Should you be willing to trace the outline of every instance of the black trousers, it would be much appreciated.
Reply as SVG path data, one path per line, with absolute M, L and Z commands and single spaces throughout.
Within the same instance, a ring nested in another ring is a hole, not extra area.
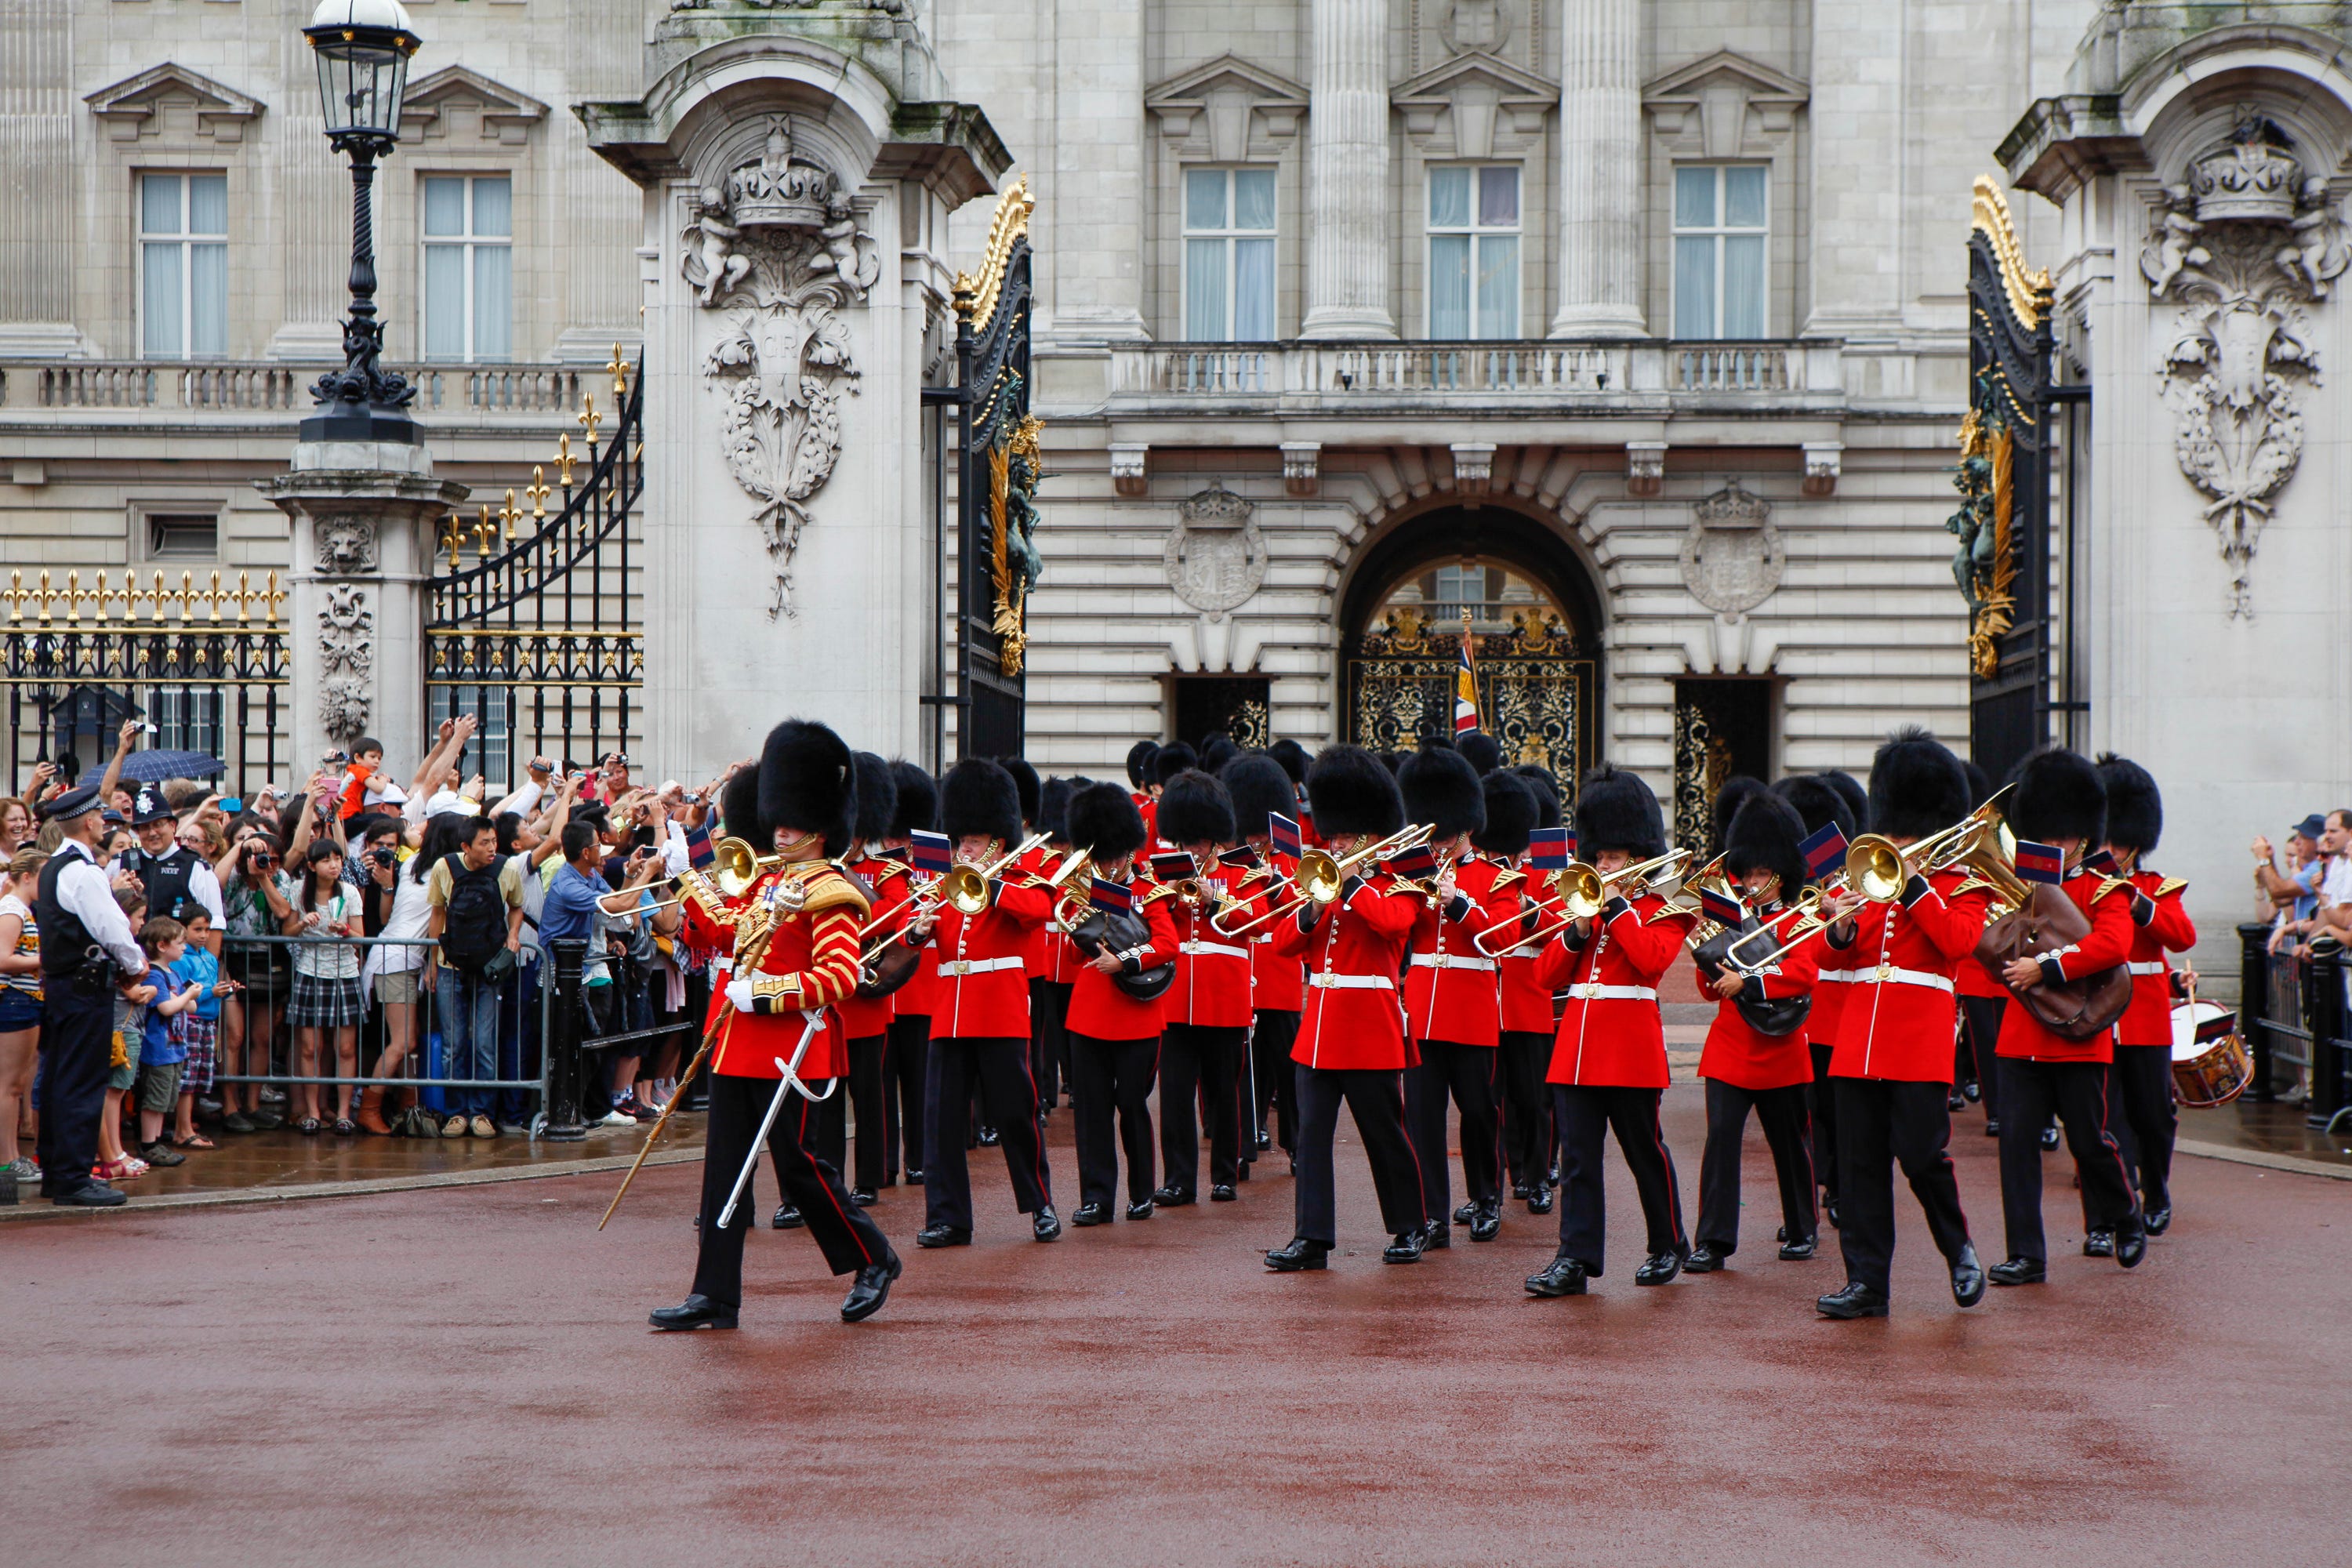
M 1547 1184 L 1559 1143 L 1547 1071 L 1555 1037 L 1549 1033 L 1506 1030 L 1501 1034 L 1498 1054 L 1503 1088 L 1503 1146 L 1513 1188 Z
M 1296 1236 L 1312 1240 L 1337 1242 L 1333 1143 L 1342 1100 L 1351 1111 L 1370 1164 L 1385 1229 L 1392 1236 L 1420 1227 L 1425 1209 L 1415 1160 L 1402 1124 L 1402 1100 L 1399 1071 L 1370 1069 L 1322 1069 L 1294 1063 L 1299 1118 L 1295 1190 Z
M 1059 1102 L 1070 1065 L 1070 1047 L 1066 1022 L 1072 984 L 1034 977 L 1029 980 L 1032 1025 L 1032 1072 L 1042 1107 L 1050 1110 Z
M 1252 1039 L 1255 1100 L 1248 1124 L 1253 1133 L 1264 1127 L 1269 1109 L 1276 1116 L 1276 1142 L 1287 1154 L 1296 1154 L 1297 1121 L 1294 1070 L 1291 1057 L 1300 1023 L 1300 1013 L 1286 1009 L 1255 1012 Z
M 1605 1135 L 1612 1130 L 1635 1181 L 1644 1215 L 1648 1255 L 1687 1254 L 1688 1246 L 1679 1204 L 1678 1180 L 1659 1121 L 1661 1089 L 1618 1087 L 1553 1085 L 1554 1107 L 1561 1141 L 1563 1173 L 1559 1256 L 1581 1261 L 1593 1278 L 1604 1273 L 1605 1193 L 1601 1159 Z
M 925 1169 L 925 1138 L 929 1017 L 918 1015 L 894 1016 L 888 1026 L 883 1070 L 884 1132 L 884 1185 L 896 1184 L 901 1167 L 899 1154 L 903 1149 L 903 1167 L 910 1182 L 920 1178 Z
M 828 1097 L 813 1107 L 809 1118 L 808 1147 L 812 1152 L 838 1173 L 848 1169 L 848 1115 L 850 1097 L 844 1082 Z
M 1989 1120 L 2000 1120 L 1998 1088 L 2000 1078 L 1996 1047 L 2008 1000 L 2007 996 L 1981 997 L 1963 995 L 1958 998 L 1963 1035 L 1977 1068 L 1976 1076 L 1980 1090 L 1980 1102 Z
M 2108 1125 L 2108 1065 L 2104 1063 L 2041 1061 L 2003 1057 L 1999 1062 L 2004 1104 L 1999 1150 L 2006 1242 L 2009 1257 L 2047 1261 L 2042 1211 L 2042 1174 L 2039 1133 L 2055 1110 L 2079 1173 L 2085 1224 L 2095 1229 L 2136 1231 L 2141 1222 L 2125 1163 Z
M 930 1040 L 925 1139 L 930 1163 L 925 1167 L 927 1223 L 969 1230 L 972 1222 L 967 1152 L 967 1116 L 976 1091 L 992 1125 L 996 1127 L 1019 1211 L 1029 1215 L 1051 1205 L 1050 1176 L 1037 1121 L 1035 1088 L 1029 1075 L 1028 1040 L 1024 1037 L 957 1037 Z
M 1460 1149 L 1466 1196 L 1476 1205 L 1499 1201 L 1501 1134 L 1497 1074 L 1498 1048 L 1426 1039 L 1418 1043 L 1423 1061 L 1402 1073 L 1406 1128 L 1419 1165 L 1427 1219 L 1450 1223 L 1452 1202 L 1448 1163 L 1447 1114 L 1449 1099 L 1460 1110 Z
M 713 1075 L 709 1086 L 698 1253 L 692 1292 L 730 1307 L 740 1306 L 744 1235 L 758 1223 L 758 1206 L 750 1189 L 723 1230 L 717 1223 L 777 1087 L 773 1080 Z M 768 1146 L 782 1184 L 784 1201 L 799 1208 L 832 1273 L 839 1276 L 890 1258 L 891 1247 L 871 1219 L 847 1198 L 837 1169 L 809 1151 L 818 1107 L 798 1093 L 790 1093 L 769 1132 Z
M 114 996 L 111 966 L 93 966 L 85 979 L 46 975 L 38 1052 L 42 1098 L 37 1151 L 42 1170 L 41 1194 L 51 1197 L 71 1195 L 97 1184 L 89 1174 L 97 1160 L 110 1065 Z M 127 1046 L 135 1063 L 140 1043 L 134 1038 Z
M 1160 1055 L 1161 1158 L 1168 1186 L 1189 1192 L 1198 1191 L 1200 1126 L 1195 1109 L 1206 1121 L 1211 1148 L 1211 1183 L 1227 1186 L 1238 1181 L 1239 1131 L 1238 1082 L 1245 1043 L 1245 1028 L 1171 1023 L 1166 1025 Z
M 1838 1100 L 1829 1069 L 1833 1047 L 1818 1041 L 1808 1041 L 1813 1069 L 1813 1080 L 1809 1105 L 1811 1110 L 1812 1158 L 1815 1178 L 1828 1200 L 1834 1205 L 1840 1198 L 1840 1171 Z
M 2169 1207 L 2168 1179 L 2178 1124 L 2168 1046 L 2116 1046 L 2110 1080 L 2109 1131 L 2116 1137 L 2126 1167 L 2135 1177 L 2143 1213 Z
M 1068 1036 L 1071 1055 L 1070 1083 L 1082 1204 L 1112 1205 L 1117 1193 L 1118 1153 L 1123 1147 L 1127 1163 L 1127 1198 L 1131 1205 L 1150 1200 L 1154 1188 L 1153 1126 L 1149 1102 L 1159 1066 L 1160 1042 L 1157 1037 L 1109 1041 L 1075 1033 Z
M 1895 1239 L 1893 1167 L 1899 1163 L 1922 1207 L 1939 1253 L 1949 1262 L 1970 1239 L 1948 1151 L 1950 1119 L 1948 1084 L 1840 1078 L 1832 1082 L 1838 1118 L 1840 1246 L 1850 1280 L 1888 1293 Z
M 847 1091 L 856 1127 L 855 1187 L 874 1192 L 883 1186 L 890 1153 L 892 1121 L 886 1109 L 887 1093 L 887 1033 L 849 1040 L 850 1070 Z
M 1810 1146 L 1807 1084 L 1753 1090 L 1710 1079 L 1705 1081 L 1708 1129 L 1701 1166 L 1699 1214 L 1696 1239 L 1722 1257 L 1736 1252 L 1739 1224 L 1742 1145 L 1748 1112 L 1753 1109 L 1772 1156 L 1782 1212 L 1782 1228 L 1790 1243 L 1812 1239 L 1817 1230 L 1816 1200 Z

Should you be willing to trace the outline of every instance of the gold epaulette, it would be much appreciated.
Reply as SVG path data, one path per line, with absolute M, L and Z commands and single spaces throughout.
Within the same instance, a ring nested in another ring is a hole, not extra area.
M 2116 891 L 2137 892 L 2137 889 L 2126 877 L 2107 877 L 2103 879 L 2102 884 L 2092 895 L 2089 902 L 2094 905 Z
M 833 908 L 848 907 L 862 918 L 871 911 L 871 898 L 856 882 L 832 862 L 823 862 L 799 879 L 804 890 L 800 910 L 812 914 Z
M 1955 899 L 1978 890 L 1985 890 L 1999 894 L 2001 890 L 1996 884 L 1981 878 L 1969 877 L 1951 890 L 1949 896 Z
M 2189 884 L 2186 879 L 2173 878 L 2161 879 L 2158 885 L 2149 896 L 2153 899 L 2160 899 L 2184 890 Z
M 1499 871 L 1490 885 L 1490 890 L 1499 891 L 1527 879 L 1527 874 L 1523 869 L 1510 868 Z

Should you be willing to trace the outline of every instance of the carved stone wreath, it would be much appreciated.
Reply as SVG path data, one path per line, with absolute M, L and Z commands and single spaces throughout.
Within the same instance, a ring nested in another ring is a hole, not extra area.
M 1723 616 L 1738 616 L 1763 602 L 1779 585 L 1785 569 L 1785 547 L 1770 515 L 1769 503 L 1733 482 L 1721 490 L 1693 504 L 1694 517 L 1680 553 L 1681 574 L 1687 588 L 1699 602 Z
M 328 584 L 319 619 L 318 637 L 322 677 L 318 707 L 322 723 L 331 737 L 347 742 L 363 734 L 370 723 L 373 664 L 373 614 L 366 587 L 357 584 Z
M 1218 485 L 1191 496 L 1179 504 L 1179 519 L 1164 547 L 1163 563 L 1170 584 L 1179 599 L 1192 608 L 1216 617 L 1226 615 L 1248 601 L 1263 584 L 1268 561 L 1265 539 L 1254 521 L 1254 504 Z
M 334 575 L 355 575 L 373 573 L 378 568 L 378 540 L 374 520 L 354 515 L 327 515 L 315 521 L 313 532 L 319 573 Z

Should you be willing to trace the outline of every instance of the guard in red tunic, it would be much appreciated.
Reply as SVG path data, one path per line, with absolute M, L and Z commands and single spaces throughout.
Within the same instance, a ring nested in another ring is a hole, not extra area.
M 1295 740 L 1286 738 L 1274 741 L 1266 749 L 1265 754 L 1280 767 L 1291 783 L 1296 806 L 1288 815 L 1294 816 L 1300 825 L 1303 845 L 1320 848 L 1324 845 L 1317 831 L 1306 784 L 1312 760 L 1305 747 Z
M 1511 861 L 1524 875 L 1515 886 L 1524 903 L 1519 940 L 1489 939 L 1486 945 L 1497 952 L 1500 996 L 1499 1061 L 1504 1081 L 1504 1145 L 1514 1196 L 1526 1201 L 1530 1214 L 1549 1214 L 1553 1208 L 1558 1142 L 1549 1088 L 1546 1080 L 1559 1016 L 1552 994 L 1536 976 L 1537 963 L 1548 941 L 1529 942 L 1524 936 L 1554 930 L 1561 913 L 1552 880 L 1526 871 L 1526 851 L 1534 828 L 1553 829 L 1563 825 L 1558 786 L 1549 771 L 1532 763 L 1494 777 L 1512 777 L 1524 786 L 1535 807 L 1535 817 Z M 1490 835 L 1496 816 L 1497 801 L 1491 792 L 1488 800 Z
M 1190 767 L 1164 780 L 1157 816 L 1159 833 L 1192 860 L 1191 875 L 1169 880 L 1152 894 L 1152 908 L 1168 912 L 1177 939 L 1174 981 L 1162 999 L 1164 1025 L 1160 1054 L 1160 1133 L 1164 1183 L 1153 1194 L 1155 1203 L 1167 1208 L 1192 1205 L 1198 1193 L 1202 1120 L 1205 1120 L 1211 1149 L 1209 1197 L 1218 1203 L 1235 1199 L 1239 1153 L 1239 1092 L 1252 1012 L 1251 952 L 1241 939 L 1225 935 L 1213 923 L 1229 900 L 1233 871 L 1219 863 L 1220 849 L 1236 840 L 1233 806 L 1222 783 Z M 1237 926 L 1248 918 L 1247 907 L 1239 907 L 1223 923 Z
M 1816 1213 L 1807 1104 L 1812 1077 L 1806 1026 L 1820 942 L 1807 939 L 1776 957 L 1803 916 L 1789 904 L 1808 880 L 1801 845 L 1806 830 L 1795 809 L 1776 795 L 1759 790 L 1738 806 L 1724 833 L 1724 869 L 1741 884 L 1755 917 L 1746 935 L 1711 941 L 1698 951 L 1700 981 L 1718 998 L 1718 1011 L 1704 1044 L 1698 1072 L 1706 1086 L 1707 1135 L 1701 1167 L 1698 1226 L 1685 1269 L 1695 1274 L 1715 1271 L 1738 1249 L 1741 1147 L 1750 1110 L 1757 1116 L 1773 1159 L 1782 1213 L 1780 1259 L 1801 1260 L 1814 1257 Z M 1726 949 L 1722 963 L 1708 962 Z
M 1049 1114 L 1059 1103 L 1068 1083 L 1069 1059 L 1066 1015 L 1077 967 L 1067 942 L 1066 922 L 1051 916 L 1041 931 L 1030 982 L 1033 1023 L 1033 1074 L 1038 1085 L 1041 1113 Z M 1073 781 L 1054 776 L 1042 783 L 1039 813 L 1032 831 L 1045 833 L 1049 838 L 1036 857 L 1043 875 L 1051 875 L 1072 851 L 1066 827 L 1066 809 L 1075 787 Z
M 1093 1226 L 1113 1219 L 1121 1147 L 1127 1160 L 1127 1219 L 1151 1218 L 1155 1157 L 1150 1099 L 1157 1072 L 1162 1024 L 1161 994 L 1142 994 L 1138 978 L 1173 961 L 1178 939 L 1164 900 L 1145 906 L 1132 868 L 1146 834 L 1139 809 L 1116 784 L 1093 784 L 1074 794 L 1067 805 L 1066 825 L 1073 847 L 1089 855 L 1093 877 L 1079 877 L 1065 896 L 1085 908 L 1094 879 L 1130 889 L 1130 910 L 1068 922 L 1096 947 L 1090 954 L 1070 935 L 1062 940 L 1076 967 L 1070 1003 L 1071 1089 L 1081 1201 L 1070 1216 L 1073 1226 Z
M 822 724 L 790 720 L 770 733 L 760 767 L 730 778 L 720 803 L 728 829 L 783 858 L 751 888 L 733 930 L 739 963 L 726 988 L 727 1013 L 711 1056 L 698 1268 L 692 1291 L 681 1306 L 655 1310 L 650 1322 L 663 1331 L 735 1327 L 740 1300 L 742 1240 L 752 1217 L 743 1204 L 725 1227 L 718 1224 L 782 1076 L 778 1060 L 804 1068 L 817 1055 L 826 1010 L 854 990 L 859 971 L 857 931 L 869 908 L 861 888 L 825 858 L 850 847 L 855 806 L 852 754 L 835 733 Z M 900 1260 L 863 1209 L 851 1201 L 835 1169 L 809 1152 L 812 1099 L 788 1090 L 786 1103 L 769 1129 L 768 1142 L 790 1202 L 800 1210 L 834 1273 L 857 1276 L 840 1314 L 854 1322 L 878 1311 L 900 1271 Z
M 1980 1100 L 1985 1109 L 1985 1136 L 1999 1135 L 1997 1047 L 2003 1010 L 2010 995 L 2005 986 L 1979 963 L 1963 963 L 1955 973 L 1955 985 L 1961 1025 L 1956 1042 L 1955 1087 L 1947 1102 L 1956 1113 L 1969 1100 Z M 1975 762 L 1963 758 L 1972 805 L 1982 805 L 1993 793 L 1988 775 Z
M 1276 952 L 1282 917 L 1262 921 L 1250 931 L 1240 931 L 1250 918 L 1228 913 L 1217 922 L 1221 932 L 1234 931 L 1251 953 L 1252 993 L 1251 1067 L 1244 1088 L 1242 1142 L 1244 1172 L 1255 1154 L 1276 1143 L 1296 1161 L 1296 1107 L 1291 1060 L 1304 1004 L 1305 969 L 1300 959 Z M 1261 914 L 1293 901 L 1297 858 L 1273 849 L 1269 822 L 1276 814 L 1295 820 L 1297 808 L 1287 773 L 1270 756 L 1248 752 L 1228 763 L 1219 775 L 1233 804 L 1236 826 L 1256 864 L 1236 870 L 1227 884 L 1235 898 L 1250 900 Z M 1276 1134 L 1270 1139 L 1265 1126 L 1269 1109 L 1276 1117 Z
M 1689 1249 L 1679 1204 L 1677 1175 L 1659 1122 L 1659 1103 L 1670 1079 L 1656 986 L 1682 950 L 1696 916 L 1662 912 L 1666 901 L 1643 886 L 1618 883 L 1595 919 L 1577 921 L 1547 945 L 1536 969 L 1540 984 L 1569 992 L 1549 1071 L 1562 1150 L 1563 1180 L 1559 1252 L 1552 1263 L 1525 1282 L 1528 1292 L 1543 1298 L 1584 1294 L 1588 1279 L 1603 1274 L 1605 1222 L 1601 1147 L 1611 1130 L 1635 1180 L 1646 1223 L 1647 1257 L 1633 1277 L 1637 1285 L 1662 1285 L 1675 1279 Z M 1580 857 L 1603 874 L 1664 853 L 1663 816 L 1650 787 L 1638 776 L 1604 763 L 1583 779 L 1575 810 Z
M 988 879 L 983 907 L 969 916 L 947 900 L 908 928 L 900 940 L 935 942 L 940 955 L 931 1016 L 926 1112 L 930 1145 L 926 1171 L 927 1224 L 916 1239 L 921 1247 L 969 1246 L 971 1220 L 966 1123 L 976 1079 L 985 1113 L 997 1128 L 1019 1211 L 1033 1215 L 1033 1235 L 1040 1242 L 1057 1240 L 1062 1229 L 1053 1204 L 1029 1065 L 1028 997 L 1024 958 L 1030 936 L 1050 915 L 1052 895 L 1041 887 L 1014 885 L 1001 874 Z M 942 783 L 942 819 L 959 864 L 991 868 L 1017 840 L 1022 822 L 1018 793 L 1012 776 L 996 763 L 971 757 L 957 763 Z
M 1197 766 L 1197 756 L 1192 747 L 1181 742 L 1157 747 L 1153 754 L 1150 775 L 1151 782 L 1151 805 L 1143 812 L 1148 832 L 1152 836 L 1147 845 L 1147 854 L 1175 847 L 1166 827 L 1158 819 L 1168 784 L 1176 775 Z
M 1899 1163 L 1926 1214 L 1932 1237 L 1948 1265 L 1954 1299 L 1964 1308 L 1980 1300 L 1986 1280 L 1970 1239 L 1948 1149 L 1954 1029 L 1953 972 L 1972 952 L 1984 922 L 1985 900 L 1953 872 L 1911 876 L 1896 900 L 1875 903 L 1851 890 L 1830 902 L 1822 968 L 1843 962 L 1851 976 L 1831 1066 L 1838 1120 L 1842 1249 L 1849 1284 L 1816 1302 L 1822 1315 L 1838 1320 L 1887 1315 L 1895 1230 L 1891 1166 Z M 1872 830 L 1904 847 L 1957 821 L 1972 808 L 1959 759 L 1925 731 L 1907 727 L 1879 748 L 1872 769 L 1868 809 Z
M 2107 1124 L 2114 1034 L 2112 1027 L 2086 1039 L 2067 1039 L 2043 1026 L 2021 999 L 2036 986 L 2082 978 L 2126 963 L 2139 932 L 2134 907 L 2143 898 L 2127 880 L 2086 873 L 2080 865 L 2085 851 L 2104 841 L 2107 795 L 2096 766 L 2075 752 L 2053 748 L 2028 758 L 2019 768 L 2007 817 L 2020 839 L 2047 844 L 2063 855 L 2063 891 L 2091 920 L 2091 931 L 2065 950 L 2011 961 L 2002 977 L 2016 999 L 2005 1013 L 1998 1047 L 2002 1110 L 2000 1160 L 2008 1258 L 1990 1271 L 1993 1283 L 2009 1286 L 2042 1282 L 2046 1276 L 2040 1130 L 2054 1110 L 2074 1158 L 2089 1228 L 2110 1235 L 2112 1255 L 2126 1269 L 2139 1263 L 2147 1245 L 2143 1220 L 2120 1150 Z
M 1812 1074 L 1807 1106 L 1811 1128 L 1811 1160 L 1824 1214 L 1832 1226 L 1839 1224 L 1836 1105 L 1830 1068 L 1846 995 L 1853 977 L 1843 952 L 1829 951 L 1822 936 L 1814 938 L 1816 971 L 1806 1029 Z M 1843 795 L 1822 774 L 1795 774 L 1775 782 L 1771 792 L 1792 806 L 1803 821 L 1808 837 L 1832 823 L 1849 842 L 1865 825 L 1853 815 Z
M 1145 824 L 1148 846 L 1151 842 L 1152 818 L 1156 810 L 1156 786 L 1153 764 L 1160 747 L 1158 742 L 1148 739 L 1139 739 L 1129 748 L 1125 763 L 1130 788 L 1130 796 Z
M 1307 903 L 1296 917 L 1278 921 L 1276 952 L 1306 960 L 1308 990 L 1293 1057 L 1300 1112 L 1295 1188 L 1296 1230 L 1292 1242 L 1265 1255 L 1267 1268 L 1280 1272 L 1324 1268 L 1337 1237 L 1332 1148 L 1341 1100 L 1351 1110 L 1370 1168 L 1385 1226 L 1393 1237 L 1383 1261 L 1401 1265 L 1419 1261 L 1424 1235 L 1418 1167 L 1402 1125 L 1402 1071 L 1412 1060 L 1396 988 L 1421 900 L 1412 889 L 1360 866 L 1345 874 L 1335 900 Z M 1307 784 L 1317 820 L 1330 853 L 1343 863 L 1349 854 L 1402 828 L 1403 810 L 1393 775 L 1380 760 L 1360 747 L 1342 744 L 1325 749 L 1309 771 Z
M 1030 1077 L 1037 1087 L 1040 1124 L 1051 1102 L 1044 1064 L 1043 1008 L 1039 991 L 1053 965 L 1051 950 L 1058 942 L 1043 923 L 1032 931 L 1023 955 L 1030 1017 Z M 1014 781 L 1021 816 L 1020 842 L 1035 836 L 1043 811 L 1043 781 L 1034 766 L 1019 756 L 994 758 Z M 1055 858 L 1049 842 L 1027 848 L 1004 872 L 1006 879 L 1030 886 L 1050 869 Z M 975 1085 L 974 1112 L 982 1146 L 997 1146 L 997 1131 L 983 1114 Z
M 2131 914 L 2137 931 L 2128 961 L 2133 999 L 2117 1027 L 2111 1084 L 2122 1115 L 2112 1127 L 2123 1147 L 2126 1165 L 2135 1171 L 2147 1234 L 2161 1237 L 2171 1223 L 2168 1176 L 2178 1123 L 2170 1067 L 2172 1037 L 2172 970 L 2167 954 L 2193 948 L 2198 933 L 2181 901 L 2187 884 L 2147 868 L 2144 858 L 2156 848 L 2162 828 L 2162 803 L 2157 783 L 2140 765 L 2109 752 L 2098 760 L 2107 795 L 2106 847 L 2132 885 Z
M 1452 1209 L 1447 1128 L 1448 1097 L 1459 1111 L 1461 1160 L 1473 1241 L 1491 1241 L 1499 1231 L 1501 1186 L 1497 961 L 1483 945 L 1490 936 L 1499 941 L 1516 931 L 1522 909 L 1515 890 L 1496 884 L 1503 868 L 1478 855 L 1471 840 L 1486 827 L 1486 793 L 1473 763 L 1453 746 L 1426 742 L 1399 771 L 1407 820 L 1432 825 L 1438 875 L 1427 882 L 1416 917 L 1405 980 L 1406 1026 L 1419 1059 L 1404 1072 L 1405 1121 L 1419 1167 L 1424 1205 L 1425 1248 L 1450 1247 Z
M 928 1074 L 929 1022 L 937 980 L 937 948 L 934 942 L 920 942 L 915 974 L 889 996 L 891 1013 L 884 1067 L 885 1163 L 883 1185 L 896 1185 L 903 1162 L 905 1180 L 912 1185 L 925 1181 L 925 1121 L 923 1109 Z M 938 786 L 929 773 L 915 764 L 899 759 L 891 764 L 898 802 L 886 849 L 908 863 L 907 888 L 918 894 L 918 904 L 902 905 L 893 918 L 892 931 L 902 935 L 937 877 L 911 869 L 911 835 L 937 830 Z
M 885 1111 L 887 1037 L 893 1016 L 890 996 L 866 998 L 854 993 L 836 1003 L 835 1011 L 847 1043 L 849 1104 L 857 1131 L 853 1199 L 863 1207 L 877 1203 L 887 1166 L 888 1119 Z M 898 813 L 898 793 L 893 765 L 872 752 L 855 753 L 856 842 L 845 858 L 845 864 L 869 889 L 874 915 L 886 922 L 866 941 L 870 944 L 888 941 L 903 924 L 910 886 L 906 862 L 880 855 Z

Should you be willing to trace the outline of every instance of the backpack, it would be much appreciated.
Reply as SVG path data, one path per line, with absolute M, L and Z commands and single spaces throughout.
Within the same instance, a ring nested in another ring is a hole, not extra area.
M 499 882 L 506 861 L 502 856 L 478 871 L 467 868 L 459 854 L 453 853 L 447 862 L 452 877 L 440 943 L 442 953 L 451 965 L 462 971 L 479 973 L 488 969 L 496 958 L 506 951 L 509 910 Z

